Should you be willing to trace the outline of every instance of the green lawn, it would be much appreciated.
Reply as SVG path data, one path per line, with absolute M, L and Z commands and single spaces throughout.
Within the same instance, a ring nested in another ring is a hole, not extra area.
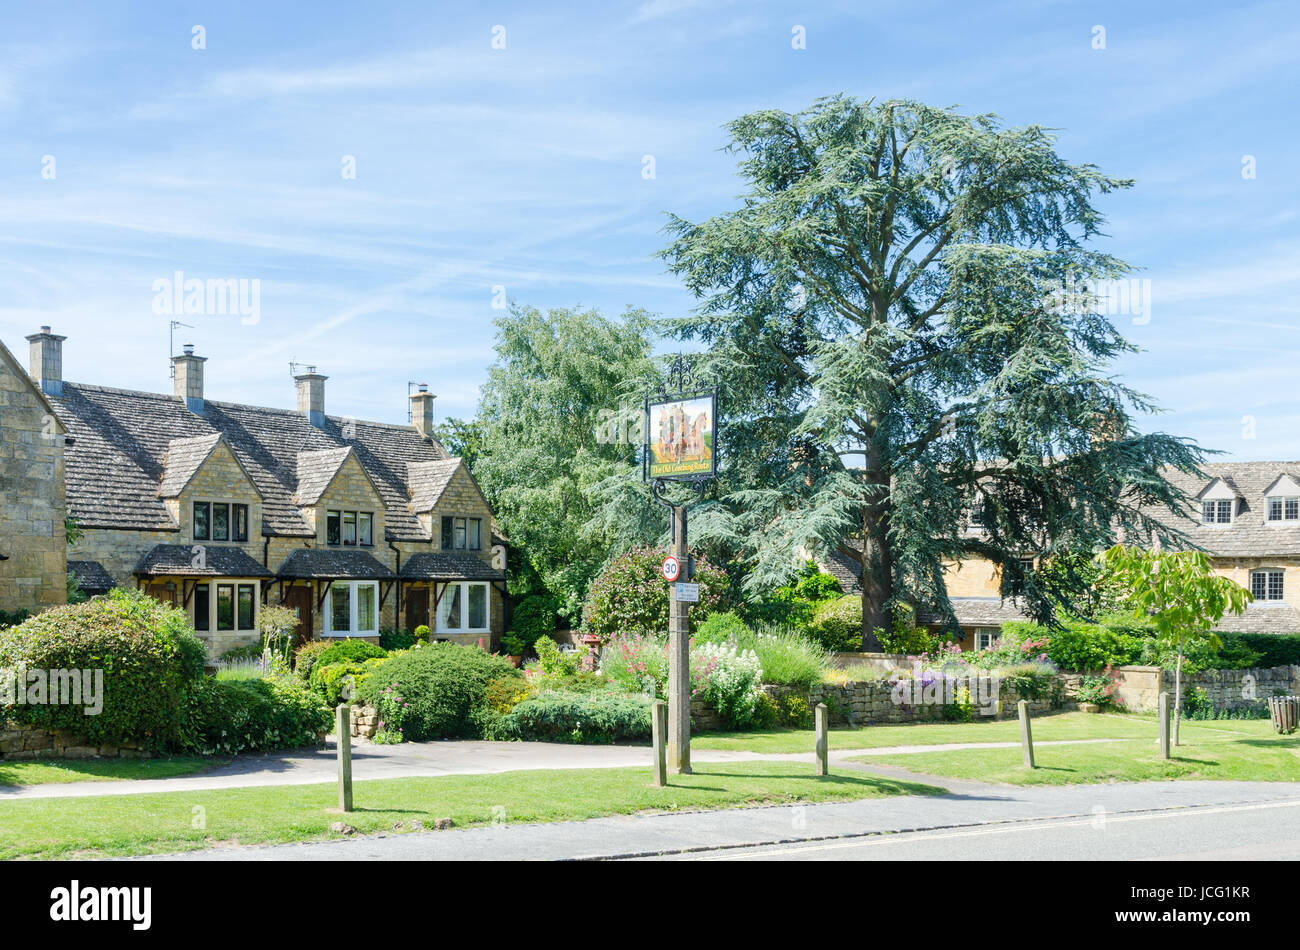
M 345 816 L 331 810 L 337 803 L 336 786 L 328 784 L 61 799 L 0 800 L 0 858 L 62 858 L 174 852 L 218 845 L 287 842 L 334 837 L 327 828 L 342 819 L 362 832 L 392 830 L 395 823 L 418 819 L 428 826 L 439 817 L 451 817 L 459 827 L 492 823 L 495 813 L 511 823 L 560 821 L 653 811 L 693 810 L 800 801 L 813 802 L 942 792 L 934 787 L 858 773 L 817 777 L 809 763 L 703 763 L 692 776 L 671 776 L 669 788 L 651 787 L 648 768 L 564 770 L 363 781 L 355 783 L 355 811 Z M 206 826 L 192 827 L 201 818 Z
M 1025 769 L 1020 748 L 945 751 L 859 757 L 858 761 L 897 766 L 923 774 L 1020 785 L 1048 785 L 1180 779 L 1300 782 L 1300 735 L 1278 736 L 1267 720 L 1188 722 L 1182 723 L 1182 744 L 1172 750 L 1170 760 L 1160 758 L 1156 744 L 1157 722 L 1152 717 L 1131 717 L 1145 728 L 1140 739 L 1090 745 L 1035 747 L 1036 769 Z M 1034 737 L 1036 743 L 1048 736 L 1035 722 Z
M 923 723 L 900 725 L 872 725 L 860 727 L 832 729 L 829 734 L 830 749 L 876 748 L 899 745 L 927 745 L 963 742 L 1019 741 L 1019 722 L 1013 718 L 1005 721 L 964 723 Z M 1130 714 L 1094 714 L 1067 712 L 1034 719 L 1034 738 L 1041 740 L 1112 738 L 1133 738 L 1150 735 L 1157 725 L 1154 717 Z M 754 732 L 724 732 L 702 733 L 691 738 L 692 749 L 733 749 L 769 753 L 812 752 L 814 745 L 813 730 L 774 729 Z
M 230 762 L 230 757 L 171 757 L 151 759 L 118 759 L 114 758 L 79 760 L 50 759 L 13 761 L 0 759 L 0 786 L 11 786 L 88 781 L 108 781 L 167 778 L 198 773 Z

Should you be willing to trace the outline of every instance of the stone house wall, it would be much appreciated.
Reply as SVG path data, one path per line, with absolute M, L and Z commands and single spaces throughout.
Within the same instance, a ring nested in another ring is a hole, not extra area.
M 1300 666 L 1291 665 L 1271 668 L 1232 670 L 1210 670 L 1183 675 L 1184 689 L 1195 687 L 1205 691 L 1207 700 L 1213 707 L 1238 709 L 1264 703 L 1272 695 L 1300 695 Z M 1175 671 L 1148 666 L 1126 666 L 1115 668 L 1114 675 L 1117 683 L 1116 694 L 1127 709 L 1137 712 L 1156 710 L 1158 706 L 1160 691 L 1167 691 L 1173 697 L 1175 690 Z
M 0 352 L 0 554 L 7 559 L 0 562 L 0 609 L 11 611 L 20 609 L 37 610 L 66 602 L 66 536 L 65 532 L 64 429 L 30 380 L 6 349 Z

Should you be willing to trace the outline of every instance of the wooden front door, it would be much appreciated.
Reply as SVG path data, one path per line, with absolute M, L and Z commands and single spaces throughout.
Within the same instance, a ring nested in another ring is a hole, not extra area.
M 405 591 L 406 615 L 406 628 L 413 632 L 419 625 L 429 625 L 429 588 L 418 588 Z
M 294 636 L 293 645 L 295 649 L 303 643 L 313 639 L 312 609 L 313 605 L 313 598 L 310 586 L 294 586 L 284 590 L 282 602 L 285 607 L 298 610 L 299 623 Z

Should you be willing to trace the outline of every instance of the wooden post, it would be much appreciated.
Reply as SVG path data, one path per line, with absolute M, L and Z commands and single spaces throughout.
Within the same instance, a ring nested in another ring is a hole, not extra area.
M 1168 692 L 1162 691 L 1159 695 L 1159 738 L 1160 754 L 1163 759 L 1170 759 L 1170 698 Z
M 826 704 L 819 702 L 815 708 L 815 721 L 817 772 L 818 776 L 826 776 L 828 772 L 828 709 Z
M 652 727 L 653 749 L 654 758 L 653 763 L 654 779 L 653 784 L 657 787 L 663 787 L 667 785 L 667 774 L 666 739 L 668 716 L 667 704 L 661 700 L 655 700 L 652 705 Z
M 1017 705 L 1021 735 L 1024 767 L 1035 768 L 1035 764 L 1032 740 L 1032 727 L 1026 700 L 1020 700 Z
M 668 729 L 667 754 L 669 771 L 673 774 L 690 774 L 690 723 L 689 626 L 687 616 L 690 604 L 677 602 L 673 584 L 670 592 Z M 687 508 L 675 505 L 672 509 L 672 553 L 685 570 L 688 560 L 687 527 Z
M 351 756 L 350 741 L 350 707 L 344 702 L 336 707 L 336 725 L 338 740 L 338 776 L 339 808 L 344 812 L 350 812 L 353 806 Z

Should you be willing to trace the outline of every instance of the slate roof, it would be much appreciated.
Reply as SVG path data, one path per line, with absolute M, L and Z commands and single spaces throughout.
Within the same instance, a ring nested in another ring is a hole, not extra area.
M 164 472 L 158 491 L 159 497 L 170 498 L 178 496 L 194 475 L 211 454 L 221 439 L 220 433 L 211 433 L 200 436 L 170 440 L 164 460 Z
M 1226 614 L 1215 628 L 1215 632 L 1230 633 L 1300 633 L 1300 611 L 1286 603 L 1274 603 L 1264 604 L 1256 603 L 1247 607 L 1246 611 L 1241 615 Z
M 439 553 L 419 553 L 411 556 L 402 566 L 400 576 L 405 579 L 453 580 L 504 580 L 505 572 L 494 568 L 488 563 L 473 555 L 443 552 Z
M 999 626 L 1004 622 L 1026 621 L 1031 619 L 1017 604 L 1014 599 L 991 597 L 952 597 L 950 601 L 959 626 Z M 922 611 L 918 616 L 918 622 L 924 624 L 937 624 L 943 622 L 936 613 Z
M 1265 493 L 1282 474 L 1300 482 L 1300 462 L 1266 461 L 1214 463 L 1203 465 L 1204 477 L 1194 476 L 1175 471 L 1166 471 L 1165 476 L 1170 482 L 1184 491 L 1192 500 L 1185 510 L 1176 514 L 1163 509 L 1145 512 L 1154 519 L 1184 532 L 1189 541 L 1215 557 L 1265 558 L 1275 556 L 1300 556 L 1300 521 L 1267 523 Z M 1233 522 L 1229 524 L 1201 524 L 1198 497 L 1216 478 L 1220 478 L 1239 495 Z
M 859 562 L 835 548 L 828 553 L 823 569 L 836 578 L 840 583 L 842 591 L 846 594 L 854 594 L 861 593 L 860 579 L 861 575 L 861 566 Z
M 326 417 L 324 429 L 315 428 L 299 412 L 207 400 L 203 417 L 192 414 L 173 396 L 64 382 L 62 396 L 49 398 L 74 441 L 65 450 L 68 512 L 85 527 L 179 530 L 158 493 L 167 474 L 167 461 L 171 442 L 221 435 L 262 496 L 263 531 L 276 535 L 309 537 L 314 534 L 292 498 L 298 485 L 298 454 L 351 447 L 378 490 L 386 508 L 385 537 L 392 540 L 429 540 L 418 520 L 408 507 L 408 463 L 447 460 L 447 452 L 437 441 L 423 438 L 413 427 Z M 345 423 L 351 438 L 343 437 Z
M 358 550 L 328 549 L 301 549 L 293 552 L 288 556 L 278 570 L 276 576 L 283 578 L 388 580 L 398 577 L 393 571 L 367 552 Z
M 134 574 L 145 576 L 171 575 L 182 576 L 273 577 L 270 571 L 240 548 L 204 545 L 204 567 L 195 567 L 193 563 L 195 546 L 158 544 L 145 554 L 135 568 Z
M 407 464 L 407 477 L 411 490 L 411 509 L 416 512 L 427 512 L 434 508 L 451 480 L 460 463 L 459 457 L 428 462 L 412 462 Z
M 315 506 L 351 453 L 351 447 L 344 447 L 301 452 L 297 456 L 297 470 L 298 482 L 295 498 L 299 506 Z
M 104 593 L 117 585 L 112 575 L 98 561 L 88 560 L 67 560 L 67 572 L 76 575 L 81 590 L 88 594 Z

